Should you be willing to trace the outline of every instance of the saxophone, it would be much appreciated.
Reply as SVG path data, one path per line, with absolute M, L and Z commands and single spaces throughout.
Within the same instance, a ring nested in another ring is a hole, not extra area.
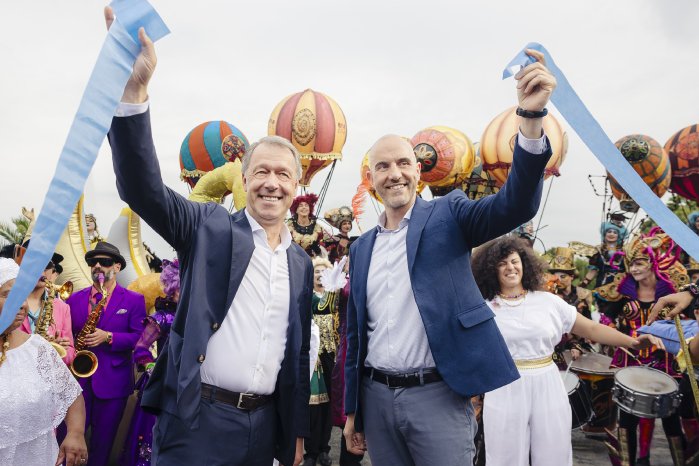
M 42 312 L 37 321 L 35 329 L 35 333 L 46 339 L 57 352 L 61 358 L 65 358 L 67 352 L 65 348 L 59 344 L 49 339 L 48 328 L 55 323 L 53 316 L 53 303 L 57 295 L 63 295 L 63 290 L 69 290 L 68 295 L 72 289 L 72 285 L 69 281 L 63 287 L 58 287 L 49 281 L 45 282 L 46 297 L 42 303 Z
M 76 355 L 71 365 L 70 369 L 76 377 L 83 378 L 87 378 L 94 374 L 98 366 L 98 361 L 96 356 L 92 351 L 85 349 L 86 345 L 85 340 L 89 334 L 94 333 L 98 322 L 105 307 L 109 295 L 108 291 L 104 289 L 104 275 L 100 273 L 99 278 L 100 291 L 103 296 L 92 311 L 91 311 L 85 324 L 77 336 L 75 340 Z

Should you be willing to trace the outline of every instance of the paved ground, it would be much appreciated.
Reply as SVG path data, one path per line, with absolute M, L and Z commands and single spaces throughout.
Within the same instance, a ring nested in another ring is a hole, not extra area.
M 606 466 L 610 464 L 605 445 L 599 440 L 588 438 L 579 430 L 574 430 L 572 435 L 574 466 Z M 672 466 L 672 462 L 666 440 L 659 420 L 656 424 L 656 426 L 651 454 L 651 465 L 656 466 Z M 339 448 L 340 430 L 334 427 L 331 443 L 331 456 L 333 460 L 333 465 L 339 465 Z M 372 464 L 369 458 L 366 456 L 362 464 L 368 466 Z M 378 466 L 391 466 L 389 465 L 375 465 Z

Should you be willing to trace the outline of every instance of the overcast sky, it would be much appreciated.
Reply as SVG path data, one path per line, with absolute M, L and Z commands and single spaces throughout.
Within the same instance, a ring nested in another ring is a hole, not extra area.
M 663 144 L 677 129 L 699 122 L 699 59 L 699 3 L 689 0 L 668 2 L 643 0 L 591 1 L 400 1 L 197 1 L 151 1 L 173 33 L 156 44 L 159 61 L 150 89 L 154 138 L 166 184 L 185 195 L 188 187 L 179 180 L 178 150 L 187 132 L 203 121 L 223 119 L 239 127 L 251 141 L 265 135 L 270 112 L 283 97 L 310 87 L 334 98 L 346 114 L 348 133 L 343 159 L 336 169 L 323 209 L 349 203 L 358 183 L 361 158 L 377 137 L 390 132 L 410 137 L 427 126 L 444 125 L 459 129 L 476 142 L 491 119 L 517 101 L 513 80 L 500 80 L 503 67 L 527 43 L 534 40 L 546 46 L 575 89 L 613 141 L 632 133 L 647 134 Z M 0 49 L 3 67 L 0 76 L 0 156 L 3 172 L 0 188 L 0 221 L 19 214 L 22 206 L 40 208 L 77 106 L 105 35 L 101 2 L 40 0 L 29 2 L 3 2 L 0 8 Z M 604 175 L 604 169 L 562 118 L 570 140 L 568 156 L 553 184 L 543 216 L 541 238 L 548 248 L 575 240 L 598 243 L 602 204 L 588 183 L 588 175 Z M 104 236 L 124 205 L 117 196 L 109 149 L 105 142 L 86 187 L 85 210 L 94 213 Z M 166 243 L 144 229 L 144 237 L 162 258 L 173 256 Z M 369 229 L 377 220 L 370 203 L 361 226 Z M 319 189 L 326 174 L 322 171 L 313 181 L 314 190 Z

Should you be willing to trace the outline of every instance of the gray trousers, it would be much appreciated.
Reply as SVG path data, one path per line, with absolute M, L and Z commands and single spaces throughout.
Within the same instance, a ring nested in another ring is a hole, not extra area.
M 361 394 L 361 406 L 367 447 L 372 464 L 398 466 L 463 466 L 472 464 L 475 452 L 474 439 L 477 427 L 473 410 L 470 400 L 454 392 L 442 381 L 409 388 L 392 389 L 365 376 L 362 381 Z
M 218 466 L 269 466 L 273 464 L 275 448 L 276 410 L 273 402 L 252 411 L 244 411 L 228 404 L 202 399 L 200 403 L 199 425 L 197 429 L 191 430 L 175 415 L 165 412 L 159 415 L 153 430 L 152 466 L 195 465 Z

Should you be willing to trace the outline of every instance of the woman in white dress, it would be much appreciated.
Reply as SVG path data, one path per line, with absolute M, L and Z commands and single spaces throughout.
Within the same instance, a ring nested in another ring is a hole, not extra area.
M 559 466 L 572 465 L 571 427 L 571 411 L 566 391 L 557 367 L 552 360 L 554 348 L 564 334 L 569 333 L 608 345 L 638 349 L 662 344 L 657 338 L 647 335 L 635 339 L 588 319 L 556 295 L 541 290 L 546 265 L 527 243 L 518 238 L 506 236 L 487 243 L 476 250 L 472 262 L 474 276 L 484 298 L 495 314 L 495 320 L 522 377 L 510 384 L 485 394 L 483 414 L 487 466 L 513 466 L 528 465 L 537 466 Z
M 26 301 L 11 325 L 0 333 L 0 425 L 0 466 L 48 466 L 61 464 L 65 460 L 68 466 L 85 464 L 87 457 L 87 449 L 84 437 L 85 409 L 80 387 L 53 347 L 39 335 L 29 335 L 21 331 L 20 327 L 27 314 Z M 11 259 L 0 258 L 0 314 L 20 268 Z M 65 419 L 68 433 L 59 449 L 54 430 Z

